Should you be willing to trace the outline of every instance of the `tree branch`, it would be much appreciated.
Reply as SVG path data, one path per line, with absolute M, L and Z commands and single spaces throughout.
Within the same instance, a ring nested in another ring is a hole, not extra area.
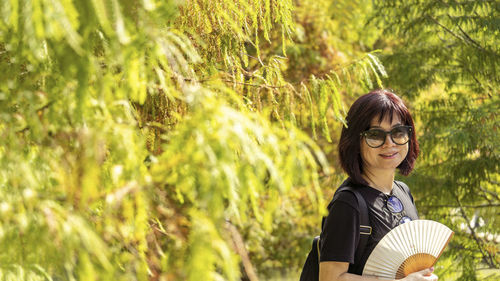
M 234 248 L 237 253 L 241 258 L 245 272 L 247 276 L 250 281 L 258 281 L 257 275 L 252 265 L 242 237 L 236 228 L 230 221 L 226 221 L 226 227 L 230 233 L 233 243 Z
M 241 82 L 225 79 L 221 79 L 220 81 L 228 83 L 232 83 L 240 85 L 250 86 L 262 88 L 266 88 L 275 89 L 288 87 L 288 85 L 277 86 L 266 84 L 257 84 Z M 201 83 L 206 82 L 212 80 L 210 79 L 206 79 L 196 80 L 189 78 L 184 78 L 184 81 L 189 82 Z
M 427 17 L 447 32 L 461 41 L 464 41 L 462 42 L 467 43 L 467 40 L 466 40 L 458 35 L 448 28 L 442 24 L 437 20 L 431 16 L 428 15 Z
M 489 266 L 494 267 L 495 263 L 493 258 L 491 254 L 483 249 L 480 239 L 477 236 L 474 228 L 470 226 L 470 221 L 460 201 L 459 197 L 455 194 L 455 199 L 458 205 L 460 212 L 467 223 L 468 224 L 466 224 L 469 230 L 472 237 L 476 243 L 478 247 L 478 248 L 482 255 L 485 261 Z

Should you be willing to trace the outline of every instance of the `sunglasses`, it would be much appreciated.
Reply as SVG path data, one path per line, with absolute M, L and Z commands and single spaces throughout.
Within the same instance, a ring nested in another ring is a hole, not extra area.
M 409 142 L 412 129 L 412 126 L 397 126 L 389 131 L 385 131 L 381 129 L 370 129 L 361 133 L 361 136 L 364 137 L 366 144 L 372 148 L 376 148 L 380 147 L 385 143 L 387 134 L 389 134 L 392 142 L 398 145 L 403 145 Z
M 403 204 L 401 202 L 396 196 L 390 195 L 392 196 L 389 196 L 386 202 L 386 205 L 390 212 L 394 214 L 399 214 L 403 212 L 404 210 Z M 403 215 L 399 221 L 398 224 L 402 224 L 411 221 L 411 218 L 405 215 Z

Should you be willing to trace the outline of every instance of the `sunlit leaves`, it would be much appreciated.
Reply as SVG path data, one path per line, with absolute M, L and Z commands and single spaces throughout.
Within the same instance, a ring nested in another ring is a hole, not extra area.
M 451 256 L 459 262 L 462 270 L 460 280 L 472 280 L 479 278 L 476 269 L 482 267 L 498 268 L 499 262 L 498 253 L 490 250 L 492 242 L 483 237 L 490 235 L 498 235 L 498 180 L 500 161 L 497 145 L 499 139 L 498 130 L 498 89 L 500 81 L 497 74 L 500 60 L 498 28 L 499 6 L 492 1 L 419 1 L 418 5 L 413 1 L 376 1 L 377 10 L 385 16 L 375 16 L 376 21 L 383 22 L 388 39 L 397 43 L 391 46 L 391 52 L 382 58 L 393 85 L 399 88 L 409 100 L 413 100 L 420 129 L 419 137 L 422 149 L 422 160 L 411 180 L 415 183 L 415 194 L 422 214 L 428 217 L 443 220 L 463 234 L 452 241 Z M 419 197 L 425 197 L 426 201 L 418 201 Z M 483 220 L 481 225 L 472 222 Z M 464 255 L 463 250 L 470 254 Z
M 219 264 L 220 258 L 216 252 L 223 249 L 203 242 L 200 238 L 191 238 L 200 235 L 205 239 L 216 241 L 222 236 L 227 235 L 221 227 L 227 219 L 239 225 L 255 218 L 269 232 L 272 228 L 273 218 L 282 201 L 281 196 L 288 193 L 293 186 L 313 184 L 316 190 L 309 194 L 310 198 L 318 207 L 323 205 L 318 184 L 317 169 L 327 169 L 327 165 L 322 155 L 311 141 L 298 131 L 279 129 L 255 113 L 248 112 L 243 108 L 238 111 L 219 99 L 215 99 L 214 94 L 197 86 L 190 90 L 193 110 L 170 136 L 162 154 L 158 156 L 157 162 L 151 166 L 154 180 L 165 185 L 168 193 L 177 194 L 174 198 L 182 205 L 187 207 L 192 220 L 189 234 L 192 243 L 188 244 L 184 257 L 188 272 L 192 272 L 194 280 L 201 270 L 210 271 L 212 266 Z M 194 257 L 198 252 L 205 252 L 206 256 Z M 197 224 L 206 219 L 210 220 L 203 226 Z M 232 275 L 231 271 L 226 271 L 228 279 Z M 232 268 L 220 265 L 227 270 Z M 228 247 L 224 243 L 219 247 Z M 217 230 L 211 229 L 217 225 Z
M 312 70 L 300 81 L 291 77 L 290 53 L 295 22 L 293 1 L 248 0 L 244 1 L 143 1 L 109 0 L 76 1 L 60 0 L 8 0 L 0 6 L 0 122 L 0 240 L 1 278 L 84 280 L 146 280 L 150 279 L 235 280 L 240 276 L 240 261 L 224 226 L 230 221 L 245 234 L 245 227 L 252 224 L 257 234 L 276 231 L 276 217 L 299 213 L 293 201 L 312 206 L 311 211 L 320 214 L 325 211 L 319 177 L 329 175 L 329 165 L 319 147 L 296 127 L 320 131 L 330 141 L 332 120 L 342 121 L 344 110 L 341 94 L 349 84 L 381 85 L 385 71 L 374 55 L 362 51 L 343 60 L 333 60 L 326 54 L 317 59 L 329 65 L 311 79 Z

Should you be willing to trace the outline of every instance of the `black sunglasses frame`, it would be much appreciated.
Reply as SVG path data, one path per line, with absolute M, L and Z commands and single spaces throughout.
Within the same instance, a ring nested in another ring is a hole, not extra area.
M 360 134 L 365 140 L 365 142 L 369 147 L 373 148 L 377 148 L 382 146 L 386 143 L 387 134 L 389 134 L 392 141 L 394 143 L 397 145 L 403 145 L 407 144 L 410 140 L 411 135 L 412 131 L 412 127 L 411 126 L 407 126 L 401 125 L 403 126 L 398 126 L 393 128 L 389 131 L 385 131 L 381 129 L 370 129 L 365 131 Z M 379 131 L 385 133 L 383 142 L 380 145 L 376 146 L 371 146 L 368 142 L 366 137 L 367 133 L 371 131 L 376 131 L 374 130 Z M 396 143 L 393 137 L 393 133 L 395 129 L 399 129 L 401 128 L 406 128 L 408 131 L 408 139 L 405 143 L 399 144 L 401 143 Z

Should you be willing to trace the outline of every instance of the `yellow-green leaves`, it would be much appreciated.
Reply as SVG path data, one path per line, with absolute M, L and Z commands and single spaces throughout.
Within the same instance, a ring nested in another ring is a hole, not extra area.
M 1 14 L 3 23 L 2 27 L 2 31 L 5 32 L 8 26 L 11 26 L 15 33 L 16 31 L 17 33 L 19 26 L 18 27 L 19 21 L 19 0 L 6 0 L 0 7 Z
M 126 76 L 130 91 L 129 94 L 132 100 L 139 102 L 141 104 L 143 104 L 146 98 L 147 92 L 147 81 L 145 75 L 144 62 L 139 58 L 133 56 L 128 58 L 127 62 L 127 66 L 126 68 L 128 72 L 127 76 Z
M 229 220 L 246 238 L 248 224 L 261 237 L 280 228 L 285 217 L 303 213 L 324 213 L 324 202 L 321 187 L 331 168 L 322 150 L 302 130 L 322 131 L 326 140 L 333 140 L 333 125 L 343 120 L 343 86 L 375 72 L 384 73 L 376 57 L 369 56 L 364 68 L 352 68 L 345 62 L 335 72 L 329 67 L 309 69 L 293 58 L 295 15 L 295 1 L 248 0 L 144 1 L 110 0 L 6 0 L 0 7 L 0 150 L 0 265 L 0 276 L 7 278 L 61 280 L 237 280 L 240 276 L 240 258 L 246 245 L 233 245 L 225 226 Z M 303 56 L 306 65 L 335 65 L 340 63 L 330 56 L 332 48 L 315 47 L 316 57 Z M 300 39 L 310 45 L 312 36 L 305 22 Z M 360 56 L 352 55 L 347 61 L 357 61 Z
M 454 245 L 443 254 L 449 259 L 444 264 L 453 265 L 453 271 L 445 268 L 436 272 L 441 279 L 474 280 L 485 280 L 489 278 L 479 273 L 485 268 L 499 268 L 498 243 L 484 237 L 498 235 L 499 176 L 500 154 L 497 144 L 500 138 L 498 131 L 499 124 L 498 111 L 500 102 L 498 92 L 500 85 L 498 70 L 500 62 L 498 27 L 499 10 L 498 1 L 425 1 L 420 5 L 398 0 L 374 1 L 376 14 L 372 18 L 382 29 L 390 46 L 384 54 L 382 60 L 391 78 L 391 86 L 398 90 L 408 101 L 417 120 L 416 128 L 421 150 L 415 173 L 411 176 L 412 188 L 421 216 L 442 221 L 456 230 Z M 499 278 L 492 274 L 491 280 Z
M 54 0 L 47 1 L 39 0 L 46 3 L 41 4 L 46 8 L 45 13 L 47 13 L 56 21 L 48 21 L 49 26 L 47 27 L 52 34 L 56 39 L 60 36 L 64 36 L 68 45 L 72 47 L 74 51 L 81 54 L 84 50 L 80 46 L 82 42 L 82 38 L 78 31 L 80 24 L 77 11 L 72 2 L 68 0 L 60 0 L 62 1 Z
M 317 170 L 327 166 L 321 153 L 309 139 L 294 129 L 282 129 L 271 124 L 256 113 L 250 112 L 242 108 L 233 108 L 222 99 L 204 89 L 193 87 L 193 110 L 170 136 L 162 154 L 158 158 L 157 164 L 152 165 L 153 177 L 156 182 L 165 184 L 166 192 L 178 194 L 179 204 L 191 210 L 192 217 L 190 236 L 199 237 L 187 245 L 190 255 L 185 258 L 190 273 L 196 267 L 198 272 L 192 275 L 207 274 L 217 266 L 219 258 L 211 257 L 213 251 L 230 245 L 223 243 L 214 249 L 207 246 L 199 236 L 200 231 L 207 227 L 207 232 L 201 236 L 211 241 L 218 241 L 225 220 L 230 220 L 237 224 L 246 223 L 250 219 L 256 219 L 269 232 L 273 227 L 273 218 L 280 207 L 281 197 L 289 193 L 294 186 L 317 184 Z M 207 256 L 194 257 L 193 253 L 201 252 L 203 246 Z M 313 201 L 321 206 L 321 197 L 317 193 Z M 205 225 L 200 225 L 202 216 L 207 220 Z M 208 231 L 214 226 L 217 230 Z M 321 161 L 316 163 L 315 158 Z

